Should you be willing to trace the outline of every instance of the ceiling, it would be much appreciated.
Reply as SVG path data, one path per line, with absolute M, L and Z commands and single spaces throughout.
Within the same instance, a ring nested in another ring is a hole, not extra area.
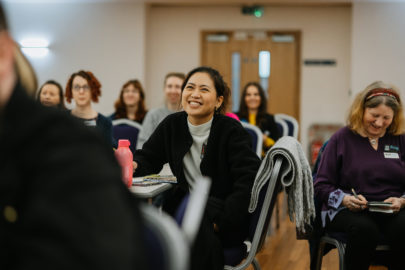
M 4 2 L 15 3 L 81 3 L 90 2 L 94 3 L 101 2 L 118 3 L 122 2 L 137 3 L 147 3 L 153 5 L 223 5 L 254 5 L 252 4 L 264 5 L 318 5 L 316 6 L 322 5 L 323 6 L 350 5 L 355 2 L 405 2 L 405 0 L 3 0 Z
M 16 3 L 65 3 L 94 2 L 92 3 L 101 2 L 106 2 L 117 3 L 121 2 L 144 3 L 154 4 L 169 5 L 201 5 L 224 4 L 228 5 L 241 4 L 251 5 L 256 4 L 267 5 L 271 5 L 275 4 L 280 5 L 310 5 L 317 4 L 326 5 L 347 4 L 357 0 L 4 0 L 5 2 Z M 370 1 L 368 0 L 361 0 L 364 1 Z

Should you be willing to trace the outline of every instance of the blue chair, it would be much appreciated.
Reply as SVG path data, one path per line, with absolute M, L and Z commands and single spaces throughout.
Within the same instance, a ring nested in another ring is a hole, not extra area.
M 260 158 L 261 157 L 263 141 L 263 134 L 259 128 L 246 122 L 243 122 L 241 121 L 242 126 L 246 129 L 251 136 L 252 140 L 252 145 L 253 149 L 257 154 Z
M 152 205 L 142 204 L 140 208 L 142 217 L 145 224 L 144 229 L 145 244 L 144 246 L 147 257 L 148 269 L 155 270 L 185 270 L 189 269 L 190 248 L 187 240 L 184 234 L 183 234 L 173 218 L 164 213 L 160 213 L 158 209 Z
M 277 125 L 279 133 L 282 136 L 288 136 L 288 126 L 286 122 L 281 118 L 276 115 L 275 116 L 275 121 Z
M 252 213 L 250 218 L 249 233 L 246 243 L 235 247 L 224 249 L 224 255 L 225 263 L 224 270 L 240 270 L 245 269 L 252 265 L 255 270 L 259 270 L 261 269 L 259 264 L 255 257 L 262 247 L 266 237 L 269 224 L 274 207 L 277 200 L 277 196 L 280 184 L 279 174 L 282 163 L 282 157 L 278 157 L 275 162 L 273 169 L 271 172 L 270 178 L 261 190 L 259 194 L 259 198 L 257 206 L 254 212 Z M 246 247 L 250 245 L 249 249 Z
M 113 138 L 118 141 L 120 139 L 126 139 L 130 141 L 130 150 L 134 153 L 136 149 L 137 140 L 138 136 L 139 133 L 142 128 L 141 124 L 138 123 L 128 119 L 118 119 L 112 121 L 113 127 Z
M 293 117 L 285 114 L 279 113 L 274 115 L 277 122 L 277 119 L 282 120 L 287 124 L 288 130 L 288 136 L 291 136 L 295 138 L 296 139 L 298 139 L 298 134 L 299 128 L 297 120 Z

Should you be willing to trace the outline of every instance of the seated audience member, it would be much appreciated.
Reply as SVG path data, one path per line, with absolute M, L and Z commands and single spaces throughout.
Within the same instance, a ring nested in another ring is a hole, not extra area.
M 111 120 L 120 119 L 124 118 L 132 120 L 142 124 L 144 118 L 147 111 L 146 111 L 144 102 L 145 96 L 141 83 L 137 80 L 130 80 L 124 84 L 120 92 L 120 95 L 118 99 L 115 103 L 115 112 L 110 116 Z
M 144 269 L 143 239 L 140 214 L 135 201 L 120 179 L 120 169 L 111 151 L 101 138 L 81 125 L 66 113 L 48 108 L 39 104 L 32 98 L 36 89 L 36 80 L 32 69 L 9 35 L 1 2 L 0 5 L 0 177 L 1 181 L 0 194 L 0 269 Z
M 346 269 L 368 269 L 381 235 L 388 241 L 392 250 L 391 265 L 389 269 L 404 269 L 403 259 L 405 238 L 405 212 L 403 208 L 405 204 L 405 126 L 402 103 L 397 88 L 380 81 L 373 83 L 357 95 L 350 109 L 347 121 L 347 126 L 341 129 L 331 137 L 322 155 L 314 185 L 316 198 L 322 202 L 322 221 L 327 230 L 347 233 L 348 238 L 345 252 Z M 391 214 L 375 212 L 367 204 L 371 201 L 380 201 L 392 203 L 383 210 L 393 210 Z
M 40 88 L 38 94 L 38 99 L 40 103 L 46 106 L 57 107 L 61 109 L 65 109 L 64 100 L 64 95 L 62 87 L 59 83 L 53 80 L 47 80 Z
M 170 114 L 171 114 L 180 110 L 181 87 L 185 77 L 184 73 L 179 73 L 173 72 L 166 75 L 164 82 L 165 106 L 161 108 L 151 109 L 146 115 L 142 125 L 142 129 L 138 137 L 137 145 L 137 149 L 140 149 L 156 128 L 163 119 Z
M 240 108 L 238 114 L 239 118 L 243 121 L 259 127 L 263 133 L 263 157 L 265 152 L 271 148 L 280 137 L 279 131 L 273 115 L 267 113 L 267 102 L 265 94 L 263 89 L 258 83 L 254 82 L 247 83 L 242 92 L 240 104 Z
M 101 84 L 93 74 L 92 72 L 81 70 L 72 74 L 67 82 L 65 95 L 68 103 L 71 103 L 72 99 L 75 101 L 75 107 L 70 111 L 72 115 L 81 120 L 86 126 L 95 127 L 100 131 L 108 143 L 109 142 L 115 149 L 117 146 L 117 142 L 113 139 L 112 130 L 112 125 L 111 120 L 100 113 L 96 112 L 92 107 L 92 101 L 98 103 L 98 97 L 101 96 Z
M 165 118 L 144 145 L 142 150 L 137 150 L 134 155 L 135 167 L 135 175 L 139 176 L 159 172 L 163 165 L 168 162 L 173 173 L 177 178 L 178 184 L 166 198 L 163 208 L 172 215 L 183 197 L 193 189 L 193 185 L 198 177 L 207 176 L 211 178 L 212 182 L 206 210 L 198 236 L 192 252 L 192 263 L 191 269 L 223 269 L 223 247 L 228 247 L 242 243 L 246 239 L 248 226 L 248 208 L 251 190 L 260 161 L 256 154 L 251 150 L 251 139 L 249 135 L 239 122 L 223 115 L 226 105 L 222 102 L 229 94 L 229 90 L 218 71 L 208 67 L 198 67 L 188 74 L 182 86 L 181 98 L 184 111 L 174 113 Z

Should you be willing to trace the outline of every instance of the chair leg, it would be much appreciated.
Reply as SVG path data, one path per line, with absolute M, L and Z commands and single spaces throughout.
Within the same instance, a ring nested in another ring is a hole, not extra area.
M 256 259 L 255 257 L 252 262 L 252 265 L 255 270 L 261 270 L 260 266 L 257 260 Z
M 339 244 L 337 246 L 339 257 L 339 268 L 340 270 L 344 270 L 346 269 L 344 257 L 345 257 L 345 244 L 343 244 L 339 242 Z
M 321 241 L 321 243 L 319 245 L 317 260 L 316 265 L 316 270 L 321 270 L 322 265 L 322 261 L 323 257 L 324 249 L 326 243 Z

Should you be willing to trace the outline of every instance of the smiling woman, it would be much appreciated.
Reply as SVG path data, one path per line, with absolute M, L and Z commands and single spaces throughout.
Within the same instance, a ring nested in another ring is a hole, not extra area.
M 209 121 L 213 116 L 214 112 L 218 110 L 222 105 L 224 99 L 223 95 L 218 96 L 215 86 L 213 81 L 207 73 L 201 72 L 197 72 L 192 74 L 182 92 L 182 103 L 183 109 L 187 112 L 190 123 L 194 125 L 198 125 L 203 124 Z
M 348 269 L 368 269 L 373 256 L 375 248 L 382 234 L 391 247 L 393 255 L 389 261 L 390 265 L 389 269 L 403 269 L 403 260 L 405 233 L 405 177 L 405 123 L 402 104 L 399 92 L 394 86 L 381 82 L 376 82 L 371 84 L 356 96 L 349 112 L 348 125 L 340 130 L 332 136 L 323 153 L 315 181 L 315 190 L 316 198 L 323 203 L 322 212 L 322 221 L 327 230 L 345 232 L 348 238 L 345 255 Z M 391 204 L 386 208 L 395 214 L 388 215 L 372 213 L 368 206 L 368 201 L 383 201 Z
M 118 99 L 115 103 L 115 112 L 110 116 L 111 120 L 126 118 L 137 122 L 142 123 L 145 116 L 147 112 L 145 108 L 145 96 L 143 88 L 139 80 L 135 79 L 136 80 L 130 80 L 123 85 Z
M 248 82 L 245 86 L 242 92 L 239 111 L 238 115 L 241 121 L 246 122 L 259 127 L 263 133 L 263 147 L 262 156 L 271 148 L 280 137 L 279 131 L 273 115 L 267 113 L 267 99 L 264 91 L 262 87 L 259 83 L 255 82 Z
M 251 140 L 248 134 L 238 121 L 224 115 L 225 107 L 224 100 L 228 100 L 229 89 L 218 72 L 210 67 L 198 67 L 188 74 L 182 86 L 182 105 L 185 110 L 170 115 L 163 120 L 148 140 L 144 144 L 142 150 L 135 151 L 134 158 L 136 165 L 135 176 L 141 176 L 159 172 L 164 164 L 168 162 L 173 173 L 177 177 L 178 184 L 167 197 L 163 205 L 163 209 L 173 215 L 180 202 L 193 188 L 197 178 L 207 175 L 212 181 L 208 201 L 200 230 L 192 250 L 191 269 L 223 269 L 223 247 L 239 246 L 246 238 L 248 226 L 248 207 L 252 185 L 257 171 L 261 162 L 251 148 Z

